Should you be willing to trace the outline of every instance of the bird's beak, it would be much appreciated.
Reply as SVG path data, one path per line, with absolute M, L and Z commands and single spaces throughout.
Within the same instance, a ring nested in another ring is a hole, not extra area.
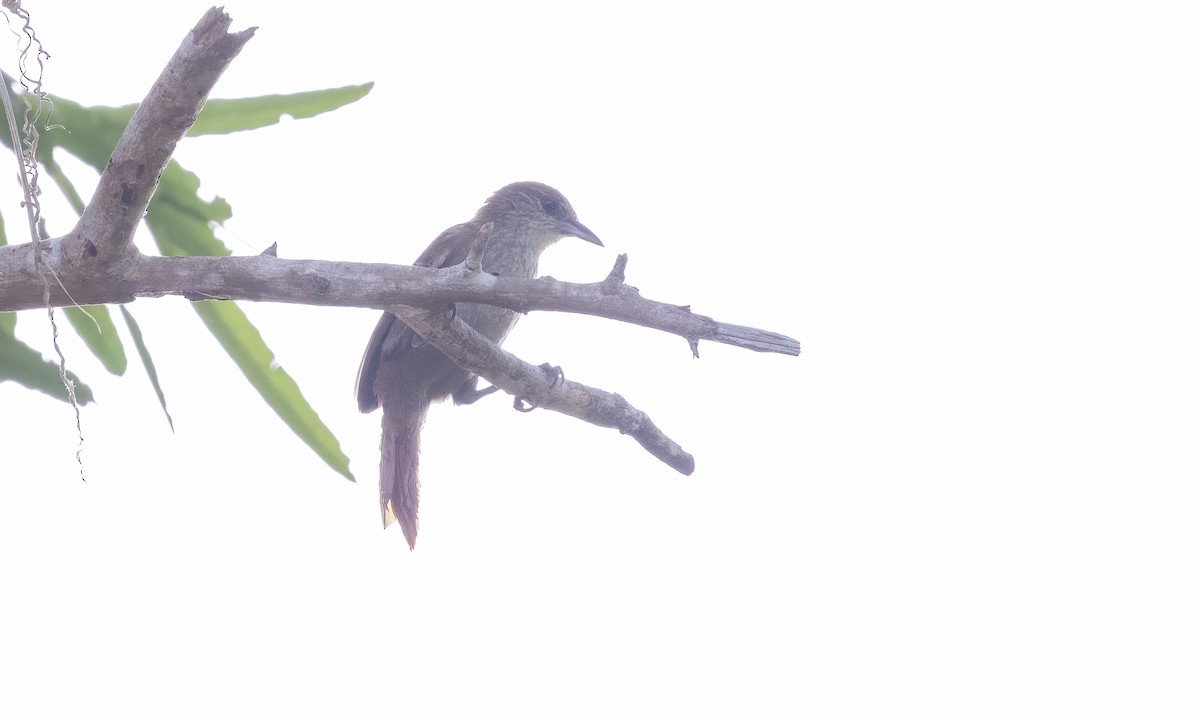
M 603 247 L 601 240 L 589 229 L 581 223 L 576 220 L 573 221 L 569 220 L 563 222 L 563 231 L 569 236 L 575 237 L 597 245 Z

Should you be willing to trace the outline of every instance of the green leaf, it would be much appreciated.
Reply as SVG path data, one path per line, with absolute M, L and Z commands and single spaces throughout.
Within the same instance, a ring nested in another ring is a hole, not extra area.
M 40 163 L 45 164 L 55 148 L 60 147 L 99 171 L 103 169 L 137 105 L 129 105 L 118 107 L 87 107 L 61 97 L 51 96 L 52 108 L 50 124 L 64 126 L 41 130 L 37 156 Z M 0 140 L 8 140 L 7 133 L 0 135 Z
M 51 95 L 47 97 L 49 116 L 43 115 L 44 126 L 39 122 L 40 137 L 37 156 L 40 163 L 53 162 L 52 153 L 55 148 L 61 147 L 97 170 L 101 170 L 105 165 L 120 136 L 137 106 L 129 105 L 118 107 L 87 107 L 61 97 Z M 0 73 L 0 77 L 8 89 L 17 109 L 25 107 L 21 94 L 15 90 L 13 78 L 6 73 Z M 0 144 L 12 149 L 12 141 L 5 123 L 0 122 Z
M 335 438 L 308 403 L 291 377 L 275 363 L 274 357 L 259 333 L 236 304 L 229 301 L 203 301 L 193 303 L 193 307 L 247 378 L 268 404 L 290 428 L 332 468 L 349 480 L 355 480 L 348 467 L 349 461 Z
M 74 329 L 90 350 L 111 374 L 122 376 L 127 368 L 127 357 L 107 307 L 94 305 L 90 306 L 64 308 L 66 316 Z
M 235 99 L 209 99 L 189 132 L 188 136 L 228 133 L 254 129 L 278 123 L 284 114 L 297 119 L 307 118 L 331 111 L 358 100 L 370 92 L 374 83 L 281 95 L 272 95 Z
M 68 401 L 68 393 L 61 380 L 57 364 L 46 360 L 36 351 L 14 337 L 9 333 L 0 333 L 0 381 L 14 381 L 28 388 L 39 391 L 63 401 Z M 87 404 L 94 401 L 92 391 L 78 379 L 74 373 L 68 371 L 67 376 L 74 383 L 77 402 L 81 405 Z
M 15 333 L 16 316 L 16 312 L 0 312 L 0 332 L 11 336 Z
M 370 92 L 374 83 L 290 94 L 233 99 L 209 99 L 187 136 L 221 134 L 258 128 L 277 123 L 284 114 L 301 120 L 334 110 L 360 99 Z M 61 147 L 98 170 L 102 170 L 126 125 L 137 108 L 136 104 L 113 107 L 96 106 L 88 107 L 51 94 L 52 110 L 49 123 L 65 127 L 42 132 L 38 150 L 39 161 L 45 163 L 55 147 Z M 7 131 L 0 133 L 0 142 L 11 147 Z M 13 97 L 20 101 L 20 96 L 14 93 Z
M 163 173 L 154 199 L 149 207 L 145 220 L 160 251 L 165 255 L 182 255 L 225 256 L 231 254 L 227 247 L 214 236 L 213 225 L 225 222 L 232 217 L 232 209 L 224 199 L 218 197 L 211 201 L 204 201 L 199 196 L 200 178 L 172 160 Z
M 284 371 L 272 366 L 273 356 L 256 330 L 233 303 L 199 303 L 195 305 L 210 330 L 277 414 L 330 466 L 349 479 L 354 480 L 339 444 Z M 211 228 L 233 216 L 229 204 L 219 197 L 207 202 L 198 197 L 199 179 L 172 160 L 160 178 L 160 183 L 146 216 L 146 223 L 163 255 L 229 255 L 229 251 L 215 236 Z M 53 108 L 49 122 L 67 127 L 42 132 L 37 157 L 76 211 L 82 211 L 82 199 L 53 157 L 54 150 L 61 147 L 100 172 L 137 106 L 88 107 L 52 95 Z M 235 132 L 275 124 L 285 114 L 299 119 L 315 116 L 365 97 L 374 84 L 290 94 L 231 100 L 209 100 L 189 135 Z M 131 315 L 125 314 L 135 344 L 166 413 L 165 401 L 147 349 Z M 6 133 L 0 132 L 0 143 L 12 146 Z M 222 309 L 201 310 L 203 305 Z
M 167 408 L 163 391 L 153 362 L 146 345 L 139 325 L 124 304 L 119 307 L 145 370 L 172 431 L 174 432 L 173 420 Z
M 274 363 L 274 355 L 241 310 L 233 302 L 198 302 L 192 304 L 208 328 L 266 402 L 289 427 L 332 468 L 350 480 L 354 480 L 348 466 L 349 460 L 341 450 L 337 440 L 305 399 L 292 378 Z M 199 179 L 173 162 L 164 173 L 160 189 L 146 216 L 146 222 L 161 252 L 167 255 L 228 255 L 230 251 L 213 235 L 212 224 L 230 218 L 229 206 L 221 198 L 207 203 L 198 197 Z

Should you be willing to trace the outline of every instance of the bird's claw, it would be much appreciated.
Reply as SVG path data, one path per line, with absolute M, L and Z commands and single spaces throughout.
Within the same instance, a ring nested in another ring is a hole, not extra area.
M 547 362 L 537 366 L 548 374 L 551 379 L 550 389 L 554 389 L 561 386 L 565 380 L 565 376 L 561 367 L 551 365 Z
M 537 366 L 546 373 L 550 378 L 550 389 L 554 389 L 563 385 L 565 377 L 561 367 L 544 363 Z M 513 407 L 520 412 L 530 412 L 538 407 L 537 403 L 529 401 L 520 397 L 515 397 Z

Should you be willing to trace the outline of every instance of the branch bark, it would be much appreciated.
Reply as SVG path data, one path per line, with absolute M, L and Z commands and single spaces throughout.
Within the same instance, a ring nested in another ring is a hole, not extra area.
M 795 339 L 774 332 L 720 322 L 710 317 L 692 313 L 689 307 L 645 299 L 633 286 L 613 282 L 614 274 L 597 283 L 570 283 L 543 276 L 532 280 L 488 275 L 463 265 L 441 269 L 395 265 L 313 260 L 287 260 L 268 255 L 240 257 L 164 257 L 139 254 L 102 276 L 77 273 L 62 255 L 63 239 L 45 241 L 48 266 L 53 269 L 61 284 L 52 285 L 51 304 L 56 306 L 125 303 L 144 296 L 181 295 L 193 300 L 220 299 L 385 309 L 398 305 L 435 308 L 450 302 L 476 302 L 502 306 L 522 312 L 540 310 L 590 314 L 679 335 L 691 342 L 707 340 L 758 351 L 798 355 L 801 347 Z M 0 310 L 16 310 L 42 307 L 42 286 L 35 268 L 30 244 L 0 247 Z M 625 256 L 618 257 L 617 265 L 624 268 Z
M 655 457 L 681 473 L 689 475 L 695 470 L 694 458 L 660 430 L 645 413 L 632 406 L 622 396 L 566 379 L 557 368 L 534 366 L 503 350 L 466 324 L 449 309 L 429 310 L 400 306 L 391 308 L 394 313 L 461 367 L 477 374 L 515 397 L 515 407 L 523 410 L 522 402 L 535 407 L 553 410 L 602 427 L 614 428 L 631 437 Z
M 653 455 L 685 475 L 694 470 L 694 459 L 621 396 L 554 376 L 506 352 L 477 333 L 447 308 L 454 302 L 487 303 L 520 311 L 547 310 L 591 314 L 683 336 L 695 354 L 702 339 L 760 351 L 799 355 L 799 343 L 786 335 L 722 322 L 691 312 L 689 307 L 648 300 L 623 282 L 627 257 L 622 254 L 604 281 L 584 284 L 563 282 L 547 277 L 532 280 L 493 276 L 479 270 L 477 257 L 454 267 L 438 269 L 331 261 L 279 259 L 272 252 L 250 257 L 165 257 L 141 255 L 131 240 L 176 145 L 195 119 L 214 83 L 255 31 L 227 33 L 231 20 L 221 9 L 210 9 L 181 45 L 130 122 L 102 174 L 96 192 L 75 228 L 64 237 L 42 242 L 44 265 L 53 276 L 49 303 L 54 306 L 126 303 L 138 298 L 177 294 L 194 300 L 225 299 L 384 309 L 395 313 L 452 360 L 521 400 L 629 434 Z M 44 307 L 43 285 L 30 244 L 0 247 L 0 311 Z
M 62 249 L 67 259 L 79 265 L 82 272 L 101 273 L 134 255 L 133 236 L 178 142 L 192 125 L 217 80 L 253 35 L 256 28 L 228 34 L 232 20 L 221 8 L 209 9 L 184 40 L 132 117 L 101 175 L 94 195 L 74 229 L 64 239 Z

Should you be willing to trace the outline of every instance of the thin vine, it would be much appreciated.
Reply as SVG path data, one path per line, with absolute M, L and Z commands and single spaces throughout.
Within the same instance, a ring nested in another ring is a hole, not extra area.
M 37 126 L 45 110 L 46 116 L 42 126 L 48 130 L 55 126 L 48 125 L 53 106 L 42 85 L 45 63 L 50 57 L 33 29 L 28 11 L 21 7 L 20 0 L 3 0 L 0 4 L 9 14 L 5 17 L 11 32 L 17 36 L 20 51 L 18 61 L 19 81 L 24 91 L 25 109 L 23 115 L 22 132 L 18 134 L 13 106 L 8 86 L 0 94 L 19 167 L 19 174 L 24 196 L 24 202 L 34 254 L 35 267 L 43 285 L 43 298 L 52 331 L 52 343 L 59 360 L 59 374 L 75 414 L 76 428 L 79 439 L 76 455 L 81 480 L 86 482 L 82 460 L 83 437 L 80 411 L 73 382 L 67 374 L 66 360 L 59 343 L 59 333 L 54 308 L 50 300 L 50 276 L 53 272 L 47 267 L 44 256 L 45 248 L 41 241 L 41 214 L 38 164 L 36 157 L 40 136 Z M 15 18 L 21 22 L 20 30 L 14 30 L 11 18 Z

